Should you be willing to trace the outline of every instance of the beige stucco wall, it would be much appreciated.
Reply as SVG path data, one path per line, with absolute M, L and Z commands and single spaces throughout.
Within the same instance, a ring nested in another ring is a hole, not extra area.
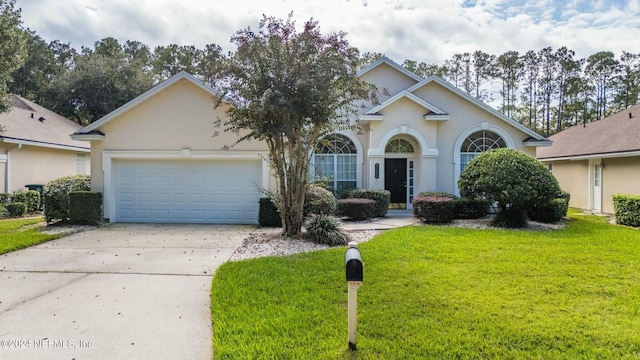
M 629 194 L 640 195 L 640 157 L 625 157 L 623 158 L 603 159 L 604 167 L 602 177 L 603 192 L 602 207 L 602 212 L 614 214 L 613 199 L 614 194 Z
M 552 161 L 552 173 L 557 180 L 562 190 L 570 193 L 570 206 L 573 207 L 586 210 L 590 208 L 590 169 L 588 160 L 565 160 L 561 161 Z M 603 206 L 607 200 L 603 198 Z M 548 160 L 543 164 L 548 165 Z
M 380 91 L 380 101 L 382 102 L 388 98 L 416 84 L 417 81 L 391 67 L 390 65 L 384 63 L 362 75 L 360 79 L 366 82 L 376 85 Z
M 52 180 L 71 175 L 78 175 L 77 160 L 77 155 L 81 154 L 85 156 L 85 167 L 84 174 L 89 175 L 91 158 L 88 153 L 40 147 L 26 146 L 19 147 L 13 144 L 10 146 L 0 145 L 0 154 L 7 154 L 7 163 L 0 162 L 0 167 L 4 168 L 0 172 L 0 192 L 18 192 L 27 190 L 23 185 L 30 184 L 45 184 Z M 9 183 L 8 189 L 5 181 L 7 166 L 8 162 Z
M 256 141 L 244 141 L 235 145 L 238 135 L 224 131 L 224 126 L 217 120 L 226 118 L 224 106 L 215 108 L 211 94 L 186 79 L 182 79 L 168 88 L 134 107 L 103 125 L 99 130 L 105 134 L 104 140 L 92 142 L 92 190 L 103 191 L 104 181 L 102 167 L 102 151 L 124 150 L 133 151 L 180 151 L 187 148 L 194 152 L 201 151 L 255 152 L 267 150 L 266 144 Z
M 404 98 L 379 111 L 385 116 L 383 121 L 371 121 L 369 125 L 371 130 L 367 132 L 372 149 L 384 149 L 388 139 L 384 136 L 392 132 L 402 132 L 395 137 L 404 137 L 411 140 L 419 140 L 412 132 L 417 131 L 427 145 L 427 152 L 437 151 L 437 156 L 422 156 L 423 148 L 417 149 L 416 164 L 419 165 L 418 171 L 419 177 L 416 192 L 425 191 L 441 191 L 453 193 L 456 191 L 456 169 L 459 165 L 457 155 L 457 142 L 474 132 L 483 129 L 496 132 L 504 138 L 508 144 L 535 157 L 535 147 L 524 147 L 523 141 L 529 137 L 519 129 L 434 82 L 431 82 L 413 93 L 451 116 L 449 120 L 424 120 L 423 115 L 429 111 L 411 100 Z M 376 180 L 371 176 L 370 188 L 384 188 L 383 178 Z M 384 157 L 369 162 L 370 168 L 374 162 L 384 162 Z M 371 167 L 367 173 L 372 174 Z

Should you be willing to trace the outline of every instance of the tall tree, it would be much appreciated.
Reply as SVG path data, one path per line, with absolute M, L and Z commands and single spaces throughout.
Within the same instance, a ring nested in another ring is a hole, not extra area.
M 26 58 L 27 54 L 26 44 L 27 38 L 27 34 L 21 27 L 21 10 L 15 8 L 15 0 L 0 0 L 0 112 L 7 111 L 11 106 L 10 98 L 8 92 L 11 79 L 11 74 L 22 65 Z
M 619 61 L 620 65 L 620 78 L 616 95 L 614 99 L 617 108 L 623 109 L 628 107 L 637 103 L 640 89 L 640 54 L 631 53 L 623 51 Z
M 68 95 L 63 107 L 67 111 L 71 110 L 72 114 L 64 113 L 62 114 L 73 118 L 81 124 L 88 124 L 100 118 L 150 88 L 153 84 L 152 74 L 145 72 L 144 62 L 138 60 L 134 57 L 128 55 L 118 41 L 112 38 L 106 38 L 101 41 L 96 42 L 93 50 L 89 48 L 83 48 L 82 53 L 76 56 L 74 67 L 60 83 L 61 88 L 66 88 Z
M 487 53 L 480 51 L 475 51 L 472 56 L 473 74 L 473 90 L 475 98 L 482 101 L 492 100 L 487 91 L 483 89 L 483 85 L 493 76 L 496 57 Z
M 193 46 L 180 46 L 176 44 L 172 44 L 168 46 L 159 46 L 155 48 L 152 61 L 153 71 L 155 73 L 159 80 L 165 80 L 181 71 L 185 71 L 191 74 L 195 74 L 202 55 L 202 51 Z
M 403 63 L 402 66 L 406 69 L 424 78 L 432 75 L 441 76 L 442 74 L 442 68 L 435 64 L 429 64 L 422 62 L 420 62 L 413 60 L 406 59 Z
M 283 221 L 283 236 L 299 237 L 302 226 L 304 197 L 309 175 L 308 170 L 312 153 L 323 136 L 339 127 L 349 125 L 348 117 L 355 111 L 353 103 L 367 97 L 370 87 L 356 77 L 359 61 L 358 51 L 349 45 L 343 32 L 322 35 L 317 22 L 310 20 L 305 23 L 301 32 L 297 32 L 295 24 L 290 14 L 287 21 L 266 16 L 260 21 L 258 33 L 248 29 L 238 30 L 231 40 L 238 48 L 228 63 L 225 97 L 232 105 L 228 111 L 229 119 L 226 125 L 228 131 L 249 132 L 239 140 L 254 139 L 262 140 L 268 145 L 271 164 L 278 186 L 278 207 Z
M 566 111 L 567 99 L 571 90 L 571 84 L 576 78 L 580 77 L 581 67 L 581 61 L 574 60 L 575 52 L 564 47 L 562 47 L 555 51 L 555 56 L 557 63 L 557 70 L 558 72 L 556 76 L 557 88 L 557 115 L 555 132 L 560 132 L 564 127 L 564 120 L 567 116 Z
M 45 41 L 39 36 L 35 32 L 27 30 L 27 37 L 26 46 L 28 55 L 22 65 L 11 74 L 12 81 L 9 87 L 9 91 L 36 102 L 42 104 L 42 98 L 52 80 L 58 73 L 53 51 Z
M 523 73 L 523 64 L 517 51 L 509 51 L 499 56 L 498 56 L 495 62 L 493 75 L 501 80 L 502 88 L 500 92 L 502 99 L 502 105 L 499 110 L 509 117 L 515 116 L 518 84 Z
M 537 129 L 537 115 L 538 93 L 538 79 L 540 71 L 540 61 L 537 53 L 531 50 L 530 50 L 523 56 L 522 60 L 524 65 L 525 94 L 523 96 L 524 103 L 525 102 L 523 110 L 527 113 L 528 124 L 530 129 L 535 130 Z
M 551 48 L 547 47 L 539 51 L 538 55 L 540 67 L 539 82 L 539 99 L 541 100 L 542 110 L 542 117 L 544 124 L 545 136 L 550 136 L 550 126 L 552 102 L 557 91 L 557 86 L 556 77 L 558 70 L 558 62 L 556 57 Z
M 601 51 L 588 57 L 585 69 L 586 74 L 592 83 L 595 90 L 595 120 L 598 120 L 608 115 L 608 100 L 611 96 L 610 90 L 614 88 L 615 81 L 619 70 L 619 64 L 612 51 Z

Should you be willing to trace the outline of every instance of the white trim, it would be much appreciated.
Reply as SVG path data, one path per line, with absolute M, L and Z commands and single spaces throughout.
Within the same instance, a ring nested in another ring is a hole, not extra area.
M 602 162 L 600 158 L 596 159 L 589 159 L 589 177 L 589 210 L 595 213 L 602 213 L 603 201 L 602 197 L 603 191 L 603 171 Z M 599 195 L 599 208 L 595 206 L 596 202 L 595 171 L 595 167 L 599 167 L 599 186 L 598 186 L 600 194 Z
M 332 135 L 339 135 L 343 136 L 347 138 L 353 143 L 356 148 L 356 160 L 357 164 L 356 169 L 356 188 L 362 188 L 362 171 L 364 163 L 364 149 L 359 139 L 353 132 L 345 130 L 339 130 L 341 131 L 332 132 L 322 137 L 325 138 Z M 313 168 L 315 163 L 315 152 L 313 152 L 310 164 L 309 165 L 309 172 L 311 176 L 315 176 L 315 169 Z
M 613 158 L 626 157 L 633 157 L 640 156 L 640 151 L 632 151 L 630 152 L 621 152 L 602 154 L 585 155 L 567 156 L 563 157 L 543 158 L 539 158 L 540 162 L 559 161 L 569 160 L 572 161 L 582 160 L 597 159 Z
M 552 146 L 553 142 L 549 140 L 525 140 L 523 143 L 524 146 L 531 147 L 547 147 Z
M 75 132 L 74 134 L 84 134 L 96 130 L 113 119 L 128 111 L 136 106 L 166 89 L 181 80 L 185 79 L 196 85 L 213 96 L 221 96 L 217 93 L 212 88 L 206 85 L 192 75 L 184 71 L 182 71 L 177 74 L 157 85 L 130 101 L 91 124 Z
M 439 115 L 446 115 L 446 113 L 440 109 L 417 96 L 411 93 L 406 90 L 403 90 L 397 94 L 387 100 L 381 104 L 371 109 L 364 114 L 367 115 L 375 115 L 388 106 L 403 98 L 406 98 L 412 101 L 428 110 L 433 112 Z
M 188 159 L 184 157 L 183 149 L 178 150 L 156 151 L 103 151 L 102 156 L 102 169 L 104 176 L 103 190 L 104 208 L 104 217 L 113 223 L 116 218 L 115 205 L 115 184 L 111 179 L 113 160 L 124 159 L 145 159 L 168 160 L 191 159 L 216 160 L 261 160 L 261 184 L 256 184 L 264 188 L 269 188 L 269 180 L 270 168 L 268 158 L 268 152 L 264 151 L 191 151 L 191 155 Z
M 71 139 L 79 141 L 95 141 L 95 140 L 99 141 L 104 140 L 105 136 L 104 134 L 97 134 L 93 133 L 87 134 L 77 134 L 75 133 L 70 135 Z
M 380 121 L 384 119 L 384 116 L 382 115 L 368 115 L 364 114 L 366 115 L 360 115 L 358 118 L 358 120 L 363 121 Z
M 28 140 L 4 137 L 2 140 L 5 143 L 15 144 L 22 145 L 38 147 L 72 151 L 90 153 L 90 148 L 75 146 L 59 144 L 48 143 Z
M 434 148 L 429 148 L 428 144 L 426 140 L 422 134 L 416 130 L 405 125 L 396 128 L 392 129 L 385 134 L 382 138 L 378 144 L 378 148 L 370 148 L 368 151 L 368 156 L 385 156 L 385 148 L 387 143 L 395 136 L 404 134 L 411 135 L 419 144 L 421 148 L 421 157 L 438 157 L 439 153 L 438 149 Z
M 460 148 L 467 137 L 476 132 L 484 130 L 492 132 L 497 134 L 504 140 L 507 147 L 510 148 L 515 148 L 515 145 L 508 133 L 499 127 L 486 122 L 483 122 L 466 129 L 458 138 L 454 146 L 453 162 L 454 168 L 454 191 L 455 195 L 460 195 L 459 190 L 457 185 L 461 172 L 459 165 L 460 157 Z
M 388 65 L 393 68 L 399 72 L 416 81 L 419 82 L 423 80 L 423 78 L 416 74 L 408 70 L 392 60 L 385 56 L 368 65 L 361 70 L 357 72 L 356 76 L 360 77 L 365 74 L 374 69 L 383 63 Z
M 447 114 L 442 115 L 442 114 L 433 115 L 431 114 L 427 114 L 423 116 L 423 119 L 427 121 L 446 121 L 451 119 L 451 116 Z
M 415 85 L 406 90 L 412 92 L 430 83 L 434 82 L 462 97 L 471 103 L 490 113 L 496 117 L 521 131 L 533 138 L 542 141 L 549 141 L 546 138 L 538 134 L 534 131 L 501 113 L 492 107 L 475 98 L 468 93 L 458 88 L 446 81 L 434 75 L 432 75 Z
M 8 155 L 6 154 L 0 154 L 0 162 L 4 163 L 7 162 L 8 158 Z

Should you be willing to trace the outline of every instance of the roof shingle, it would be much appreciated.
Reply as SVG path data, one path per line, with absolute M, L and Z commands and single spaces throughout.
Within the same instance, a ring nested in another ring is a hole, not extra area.
M 40 143 L 44 146 L 50 145 L 74 147 L 84 149 L 89 149 L 88 143 L 82 141 L 72 140 L 69 135 L 82 128 L 82 126 L 58 114 L 32 102 L 17 95 L 12 95 L 12 100 L 13 106 L 8 112 L 0 114 L 0 125 L 4 128 L 4 132 L 0 134 L 0 138 L 23 140 Z
M 585 126 L 577 125 L 553 135 L 548 139 L 553 141 L 553 145 L 549 147 L 537 148 L 537 155 L 538 159 L 548 159 L 581 156 L 602 155 L 607 154 L 640 151 L 640 104 L 637 104 L 601 120 L 589 123 Z

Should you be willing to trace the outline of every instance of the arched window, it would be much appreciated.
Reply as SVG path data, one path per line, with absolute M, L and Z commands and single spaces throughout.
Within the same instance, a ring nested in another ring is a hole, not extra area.
M 414 153 L 414 149 L 412 144 L 408 141 L 405 139 L 396 139 L 389 141 L 390 142 L 386 145 L 385 152 L 388 153 Z
M 460 172 L 464 171 L 468 163 L 474 158 L 481 153 L 488 150 L 507 147 L 505 141 L 497 134 L 487 130 L 480 130 L 468 136 L 463 143 L 460 149 Z
M 318 146 L 314 155 L 314 159 L 313 163 L 315 170 L 315 176 L 319 178 L 329 178 L 329 184 L 335 193 L 343 189 L 352 189 L 357 187 L 357 151 L 355 146 L 352 141 L 345 137 L 340 135 L 331 135 L 323 139 Z

